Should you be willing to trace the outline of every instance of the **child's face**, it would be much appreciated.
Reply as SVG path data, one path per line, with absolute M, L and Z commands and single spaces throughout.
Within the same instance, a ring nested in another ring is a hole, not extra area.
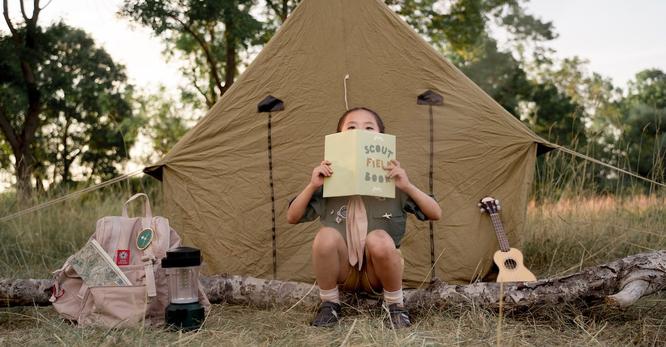
M 342 132 L 349 130 L 360 129 L 373 132 L 379 132 L 379 126 L 373 114 L 367 111 L 363 110 L 357 110 L 350 113 L 345 117 L 341 130 Z

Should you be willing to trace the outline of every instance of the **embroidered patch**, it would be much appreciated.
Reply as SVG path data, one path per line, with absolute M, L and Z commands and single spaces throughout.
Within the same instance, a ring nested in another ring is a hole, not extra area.
M 115 263 L 120 266 L 121 265 L 129 265 L 130 263 L 130 251 L 131 250 L 128 249 L 124 250 L 116 250 Z
M 139 233 L 137 237 L 136 245 L 139 250 L 143 250 L 147 248 L 151 243 L 153 239 L 154 233 L 152 229 L 150 228 L 146 228 Z

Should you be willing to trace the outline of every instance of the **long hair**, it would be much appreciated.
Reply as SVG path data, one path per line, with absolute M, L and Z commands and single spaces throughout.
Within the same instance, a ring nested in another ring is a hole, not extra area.
M 346 111 L 340 118 L 338 122 L 337 131 L 337 132 L 341 132 L 346 116 L 352 112 L 359 110 L 363 110 L 368 112 L 372 114 L 374 117 L 378 125 L 380 133 L 384 133 L 385 129 L 384 123 L 383 122 L 380 116 L 374 111 L 368 108 L 364 107 L 356 107 Z

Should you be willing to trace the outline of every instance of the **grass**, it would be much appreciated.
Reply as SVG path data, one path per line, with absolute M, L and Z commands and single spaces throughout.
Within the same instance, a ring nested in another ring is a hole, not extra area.
M 100 345 L 105 346 L 168 345 L 275 345 L 279 346 L 324 345 L 462 345 L 470 346 L 487 345 L 545 345 L 630 345 L 660 346 L 666 343 L 666 310 L 663 304 L 664 298 L 645 298 L 628 310 L 622 311 L 594 308 L 583 311 L 573 308 L 544 308 L 537 311 L 505 317 L 498 330 L 498 317 L 496 313 L 472 307 L 453 307 L 437 312 L 425 312 L 414 318 L 415 323 L 413 327 L 395 332 L 384 327 L 380 310 L 358 312 L 350 307 L 343 310 L 344 318 L 338 326 L 328 329 L 314 328 L 307 325 L 313 313 L 295 310 L 287 312 L 282 309 L 262 310 L 239 306 L 215 305 L 201 330 L 188 333 L 173 332 L 160 329 L 119 329 L 79 328 L 63 322 L 52 309 L 27 307 L 0 310 L 0 345 Z
M 0 345 L 167 345 L 456 345 L 634 345 L 657 346 L 666 344 L 666 295 L 662 294 L 644 298 L 627 310 L 619 311 L 602 306 L 585 308 L 564 306 L 539 308 L 529 312 L 516 313 L 500 318 L 499 313 L 468 306 L 425 311 L 414 317 L 415 326 L 394 332 L 383 327 L 381 310 L 359 310 L 346 306 L 342 323 L 333 329 L 318 329 L 307 326 L 314 313 L 299 307 L 286 312 L 286 308 L 261 309 L 215 304 L 201 331 L 180 333 L 156 329 L 117 329 L 79 328 L 63 322 L 50 307 L 0 308 Z M 583 194 L 568 194 L 556 201 L 532 203 L 528 210 L 528 219 L 522 247 L 529 268 L 541 278 L 572 273 L 582 268 L 641 252 L 666 248 L 666 199 L 653 195 L 587 196 Z M 130 188 L 118 185 L 0 225 L 0 278 L 47 278 L 52 270 L 60 266 L 67 256 L 80 247 L 94 230 L 94 221 L 101 216 L 120 213 L 120 201 L 130 195 Z M 9 197 L 0 197 L 0 216 L 6 215 L 14 208 Z M 159 191 L 148 187 L 157 211 L 161 211 Z

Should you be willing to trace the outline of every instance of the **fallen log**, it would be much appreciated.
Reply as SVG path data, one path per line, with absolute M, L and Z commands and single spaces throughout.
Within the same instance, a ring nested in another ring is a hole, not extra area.
M 608 263 L 588 268 L 574 274 L 532 282 L 498 283 L 480 282 L 467 285 L 450 285 L 443 283 L 432 283 L 426 288 L 405 290 L 405 302 L 409 309 L 418 309 L 422 307 L 444 307 L 450 305 L 464 305 L 473 304 L 480 307 L 497 308 L 502 303 L 506 309 L 516 309 L 566 303 L 594 304 L 601 302 L 617 307 L 623 308 L 632 304 L 642 297 L 658 292 L 666 288 L 666 250 L 637 254 Z M 210 302 L 250 305 L 259 307 L 292 306 L 297 304 L 307 307 L 314 307 L 319 303 L 318 292 L 314 284 L 262 279 L 238 276 L 214 276 L 201 278 Z M 2 279 L 0 283 L 0 306 L 50 305 L 49 301 L 51 281 L 35 279 Z

